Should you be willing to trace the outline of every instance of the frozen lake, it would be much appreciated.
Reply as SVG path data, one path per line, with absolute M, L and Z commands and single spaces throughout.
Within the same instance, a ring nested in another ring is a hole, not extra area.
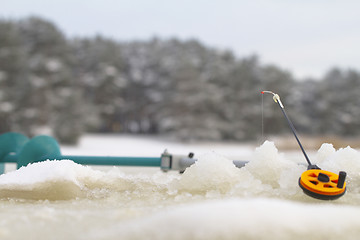
M 158 157 L 166 149 L 173 154 L 186 154 L 193 151 L 198 161 L 182 174 L 175 172 L 164 173 L 158 168 L 113 167 L 83 166 L 67 160 L 36 163 L 15 171 L 11 165 L 7 166 L 7 174 L 0 175 L 0 239 L 341 239 L 357 239 L 360 233 L 360 155 L 358 151 L 350 148 L 336 150 L 329 144 L 325 144 L 316 152 L 310 152 L 311 160 L 322 168 L 336 173 L 342 170 L 347 172 L 347 193 L 338 200 L 324 201 L 313 199 L 304 194 L 298 185 L 299 176 L 306 170 L 306 166 L 297 164 L 305 161 L 300 151 L 281 153 L 273 142 L 266 142 L 260 146 L 215 143 L 185 144 L 146 137 L 88 135 L 81 140 L 78 147 L 62 147 L 62 154 L 76 155 L 141 156 Z M 249 160 L 249 164 L 240 169 L 235 167 L 231 160 Z

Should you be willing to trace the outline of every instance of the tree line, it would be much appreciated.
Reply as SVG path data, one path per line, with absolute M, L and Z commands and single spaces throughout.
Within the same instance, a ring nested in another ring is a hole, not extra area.
M 289 131 L 281 113 L 270 97 L 260 95 L 261 90 L 272 90 L 280 95 L 291 118 L 299 131 L 309 134 L 335 134 L 345 136 L 353 136 L 359 134 L 360 93 L 356 88 L 360 82 L 360 74 L 355 70 L 332 68 L 320 79 L 308 79 L 300 81 L 294 78 L 290 72 L 273 65 L 261 63 L 257 56 L 236 57 L 231 50 L 221 50 L 209 47 L 196 40 L 160 39 L 155 37 L 150 40 L 123 42 L 101 36 L 77 38 L 67 38 L 57 26 L 47 20 L 35 16 L 23 19 L 17 20 L 0 19 L 0 132 L 17 131 L 31 136 L 41 133 L 52 134 L 64 143 L 75 143 L 83 132 L 149 134 L 164 135 L 183 140 L 251 140 L 260 136 L 263 123 L 267 134 L 283 134 Z

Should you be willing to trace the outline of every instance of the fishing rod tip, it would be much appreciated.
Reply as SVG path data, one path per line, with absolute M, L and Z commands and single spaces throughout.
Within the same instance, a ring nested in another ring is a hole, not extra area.
M 275 95 L 276 94 L 271 91 L 266 91 L 264 90 L 260 92 L 263 93 L 261 94 L 267 93 Z

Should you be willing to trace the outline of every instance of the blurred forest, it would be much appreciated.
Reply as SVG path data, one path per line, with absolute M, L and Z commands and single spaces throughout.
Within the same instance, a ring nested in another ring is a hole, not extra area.
M 299 132 L 313 135 L 328 134 L 343 136 L 354 136 L 360 133 L 360 92 L 357 88 L 360 83 L 360 73 L 355 70 L 332 68 L 320 79 L 295 80 L 291 73 L 276 66 L 262 64 L 256 56 L 236 57 L 231 51 L 211 48 L 195 40 L 161 39 L 155 38 L 145 41 L 122 42 L 101 36 L 84 38 L 69 39 L 52 22 L 36 17 L 31 17 L 26 19 L 16 20 L 0 19 L 0 132 L 17 131 L 31 136 L 43 133 L 53 135 L 64 143 L 75 143 L 83 132 L 151 134 L 170 136 L 182 140 L 250 140 L 261 136 L 263 114 L 266 134 L 278 134 L 289 133 L 289 129 L 278 107 L 272 100 L 271 95 L 260 95 L 261 90 L 272 90 L 280 95 L 290 117 Z M 262 101 L 265 105 L 262 113 Z

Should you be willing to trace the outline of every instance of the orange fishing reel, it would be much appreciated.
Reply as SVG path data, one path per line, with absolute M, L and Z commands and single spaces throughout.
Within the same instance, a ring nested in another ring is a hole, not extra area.
M 341 171 L 337 174 L 327 171 L 319 169 L 310 169 L 302 173 L 299 179 L 299 186 L 303 189 L 304 193 L 312 197 L 323 200 L 333 200 L 338 198 L 345 194 L 346 190 L 346 181 L 345 183 L 346 176 L 346 172 Z
M 262 91 L 261 94 L 268 93 L 273 94 L 273 100 L 278 104 L 292 131 L 303 153 L 308 164 L 308 170 L 302 173 L 299 179 L 299 185 L 302 189 L 304 193 L 312 197 L 323 200 L 333 200 L 338 198 L 345 194 L 346 190 L 346 172 L 341 171 L 337 174 L 328 171 L 322 170 L 317 166 L 312 164 L 309 159 L 300 141 L 297 136 L 295 128 L 285 112 L 284 107 L 280 99 L 279 95 L 274 93 L 270 91 Z

